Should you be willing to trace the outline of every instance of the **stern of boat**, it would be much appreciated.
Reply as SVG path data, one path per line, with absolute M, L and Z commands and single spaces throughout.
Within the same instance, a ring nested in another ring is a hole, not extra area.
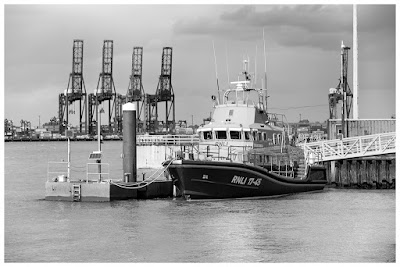
M 317 164 L 313 165 L 309 165 L 308 167 L 306 179 L 308 181 L 316 183 L 327 183 L 327 170 L 325 166 Z

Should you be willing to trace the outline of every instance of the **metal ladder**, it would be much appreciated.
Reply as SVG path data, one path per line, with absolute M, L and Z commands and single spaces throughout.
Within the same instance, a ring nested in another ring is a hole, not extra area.
M 79 184 L 73 184 L 73 190 L 72 195 L 74 203 L 75 202 L 77 202 L 81 201 L 81 185 Z

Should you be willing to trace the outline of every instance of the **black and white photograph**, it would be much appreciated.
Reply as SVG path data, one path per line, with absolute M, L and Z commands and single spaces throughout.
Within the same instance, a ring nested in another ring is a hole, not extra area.
M 46 1 L 4 0 L 2 4 L 3 28 L 2 116 L 4 121 L 1 159 L 3 203 L 3 263 L 45 263 L 206 264 L 337 263 L 383 264 L 396 262 L 396 38 L 398 4 L 393 1 L 376 2 L 364 1 L 247 1 L 131 1 Z

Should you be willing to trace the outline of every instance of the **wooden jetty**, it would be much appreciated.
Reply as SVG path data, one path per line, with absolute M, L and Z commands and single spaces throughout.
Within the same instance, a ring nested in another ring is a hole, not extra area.
M 337 186 L 344 187 L 369 188 L 395 188 L 396 145 L 396 132 L 389 132 L 376 134 L 315 142 L 303 144 L 303 146 L 306 162 L 312 156 L 315 161 L 323 163 L 327 167 L 328 173 L 328 182 Z
M 332 184 L 339 187 L 362 188 L 369 189 L 373 188 L 380 189 L 394 189 L 396 177 L 395 172 L 396 161 L 395 154 L 388 154 L 390 155 L 375 156 L 360 158 L 337 160 L 324 163 L 327 168 L 328 174 L 328 184 Z

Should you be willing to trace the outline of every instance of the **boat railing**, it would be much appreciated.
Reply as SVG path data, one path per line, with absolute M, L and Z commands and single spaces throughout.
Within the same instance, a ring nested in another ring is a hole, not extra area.
M 198 156 L 202 154 L 202 157 L 218 161 L 242 162 L 247 160 L 247 151 L 253 147 L 249 146 L 236 146 L 232 145 L 228 146 L 222 146 L 215 144 L 199 144 L 197 149 L 193 149 L 197 152 L 198 158 L 202 158 Z
M 223 157 L 221 151 L 221 146 L 214 144 L 199 144 L 198 152 L 199 154 L 197 155 L 204 155 L 206 159 L 207 158 L 211 158 L 217 160 L 226 159 L 227 157 L 228 156 Z
M 276 155 L 267 155 L 263 153 L 258 152 L 248 153 L 249 162 L 257 166 L 260 166 L 271 172 L 282 176 L 294 178 L 295 174 L 295 170 L 294 163 L 291 161 L 286 157 L 284 157 Z
M 237 146 L 231 145 L 233 146 L 228 146 L 228 158 L 232 161 L 247 162 L 248 160 L 248 151 L 253 148 L 250 146 Z
M 187 146 L 184 152 L 182 151 L 183 156 L 192 153 L 193 157 L 184 157 L 187 158 L 194 158 L 206 160 L 238 162 L 256 165 L 256 166 L 260 166 L 273 173 L 287 177 L 295 178 L 295 169 L 294 162 L 281 155 L 267 155 L 261 152 L 249 151 L 253 148 L 250 146 L 219 146 L 215 144 L 200 144 L 197 146 L 192 146 L 191 151 Z
M 95 181 L 100 182 L 102 181 L 104 176 L 108 177 L 107 178 L 106 180 L 109 180 L 109 164 L 107 163 L 87 163 L 87 168 L 86 183 Z M 94 175 L 97 178 L 93 178 Z M 92 170 L 95 169 L 97 170 Z
M 137 138 L 137 144 L 140 145 L 172 145 L 193 144 L 197 144 L 199 141 L 199 137 L 196 133 L 196 135 L 138 135 Z

